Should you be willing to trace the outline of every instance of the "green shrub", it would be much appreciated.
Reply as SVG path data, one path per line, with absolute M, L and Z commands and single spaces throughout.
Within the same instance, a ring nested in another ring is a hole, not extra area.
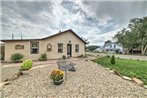
M 85 57 L 86 59 L 87 55 L 86 53 L 84 57 Z
M 21 60 L 23 57 L 23 55 L 19 53 L 16 53 L 11 55 L 11 60 L 16 63 L 21 61 Z
M 66 59 L 66 56 L 64 55 L 63 54 L 62 59 Z
M 45 53 L 41 54 L 41 55 L 39 59 L 40 61 L 44 61 L 47 60 L 47 55 L 48 54 Z
M 21 66 L 21 70 L 29 70 L 32 66 L 32 60 L 27 60 L 23 61 L 23 62 Z
M 107 58 L 110 58 L 110 55 L 106 55 Z
M 84 57 L 84 55 L 82 54 L 77 57 L 80 58 Z
M 110 57 L 110 62 L 111 64 L 115 64 L 115 56 L 113 54 L 111 58 Z
M 84 57 L 83 53 L 82 55 L 81 53 L 80 57 Z

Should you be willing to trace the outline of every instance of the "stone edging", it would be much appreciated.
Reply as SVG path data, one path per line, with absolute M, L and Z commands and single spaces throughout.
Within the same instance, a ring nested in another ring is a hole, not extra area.
M 137 84 L 138 84 L 146 89 L 147 89 L 147 85 L 144 85 L 144 82 L 137 78 L 132 78 L 125 76 L 121 75 L 120 73 L 113 69 L 112 71 L 110 68 L 106 68 L 105 69 L 110 71 L 108 72 L 110 72 L 121 77 L 126 80 L 131 81 Z

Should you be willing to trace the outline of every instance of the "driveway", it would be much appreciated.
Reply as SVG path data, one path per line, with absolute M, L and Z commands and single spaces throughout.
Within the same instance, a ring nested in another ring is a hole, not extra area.
M 138 60 L 136 59 L 143 60 L 147 60 L 147 56 L 143 56 L 133 55 L 123 55 L 119 54 L 115 54 L 114 53 L 115 57 L 118 57 L 128 59 L 135 59 Z M 99 53 L 95 53 L 87 52 L 86 54 L 90 55 L 97 56 L 99 55 L 100 57 L 108 55 L 113 55 L 113 54 L 109 54 Z
M 20 73 L 19 68 L 20 70 L 21 63 L 2 63 L 1 70 L 1 75 L 0 73 L 1 77 L 0 75 L 1 79 L 2 83 L 3 82 L 7 80 L 13 80 L 16 76 L 16 75 Z M 34 69 L 40 66 L 43 67 L 43 66 L 52 65 L 52 64 L 56 65 L 57 60 L 49 60 L 45 61 L 33 61 L 33 67 L 32 65 L 33 68 L 31 69 Z M 79 58 L 72 58 L 69 60 L 74 61 L 79 60 Z
M 43 65 L 44 67 L 37 68 L 33 70 L 30 71 L 29 75 L 20 76 L 18 79 L 11 81 L 10 85 L 5 85 L 3 89 L 2 90 L 2 98 L 109 98 L 121 98 L 147 98 L 147 90 L 140 86 L 136 84 L 129 81 L 125 80 L 118 76 L 110 72 L 103 67 L 89 60 L 88 61 L 84 59 L 79 59 L 72 62 L 76 63 L 76 72 L 66 72 L 68 73 L 67 77 L 67 81 L 65 80 L 62 85 L 57 86 L 53 84 L 51 79 L 50 78 L 50 74 L 53 69 L 57 69 L 57 65 L 55 64 L 45 64 Z

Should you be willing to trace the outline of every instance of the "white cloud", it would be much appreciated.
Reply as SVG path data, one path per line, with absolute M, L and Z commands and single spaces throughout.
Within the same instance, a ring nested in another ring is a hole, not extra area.
M 62 31 L 68 29 L 72 29 L 82 37 L 84 37 L 90 41 L 90 44 L 102 45 L 106 40 L 111 39 L 117 31 L 118 30 L 127 24 L 129 19 L 132 17 L 139 16 L 143 16 L 142 11 L 147 7 L 144 7 L 144 3 L 139 2 L 139 3 L 135 12 L 133 8 L 136 8 L 131 4 L 137 4 L 132 2 L 125 3 L 111 2 L 109 2 L 88 1 L 82 0 L 60 0 L 56 1 L 56 0 L 49 1 L 44 0 L 46 1 L 41 1 L 37 2 L 33 1 L 29 2 L 22 1 L 24 2 L 2 2 L 2 13 L 3 11 L 2 18 L 2 34 L 3 38 L 7 38 L 5 39 L 11 38 L 11 34 L 14 33 L 16 37 L 16 38 L 20 38 L 20 34 L 22 34 L 24 38 L 38 38 L 50 35 L 56 33 L 60 30 Z M 123 7 L 127 8 L 124 11 Z M 131 14 L 130 13 L 131 11 L 135 13 Z M 141 9 L 141 4 L 143 4 L 143 5 Z M 131 6 L 131 8 L 127 7 Z

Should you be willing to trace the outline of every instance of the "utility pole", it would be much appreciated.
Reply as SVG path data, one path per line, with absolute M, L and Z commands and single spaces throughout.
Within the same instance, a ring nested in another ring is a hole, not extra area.
M 12 41 L 14 38 L 14 36 L 12 32 Z
M 22 35 L 21 34 L 21 39 L 23 39 Z

